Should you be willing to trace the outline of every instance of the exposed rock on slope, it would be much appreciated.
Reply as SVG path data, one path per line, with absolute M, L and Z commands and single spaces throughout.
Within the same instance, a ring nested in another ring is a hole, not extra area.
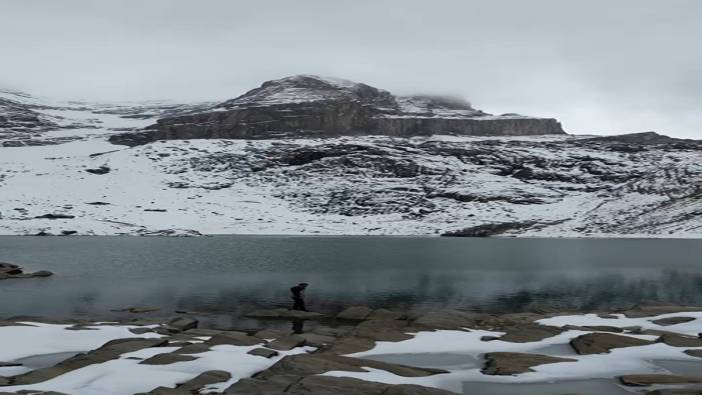
M 400 113 L 436 121 L 491 118 L 464 102 L 451 98 L 400 97 L 360 84 L 298 76 L 287 82 L 275 81 L 214 109 L 212 104 L 184 105 L 152 103 L 113 105 L 44 102 L 23 94 L 0 94 L 55 125 L 28 123 L 22 128 L 0 125 L 0 234 L 83 234 L 192 235 L 222 233 L 249 234 L 362 234 L 486 236 L 611 236 L 702 237 L 702 143 L 649 133 L 604 137 L 559 135 L 541 136 L 461 136 L 441 134 L 426 136 L 333 136 L 296 138 L 281 132 L 282 138 L 172 140 L 149 143 L 154 136 L 137 133 L 127 134 L 136 147 L 115 146 L 106 141 L 108 136 L 128 130 L 137 131 L 164 115 L 193 114 L 181 118 L 200 117 L 203 109 L 222 114 L 297 106 L 326 108 L 318 103 L 365 103 L 367 110 L 398 118 Z M 301 77 L 318 88 L 295 85 Z
M 136 136 L 129 134 L 113 136 L 110 141 L 117 144 L 134 145 L 157 140 L 203 138 L 240 138 L 253 139 L 288 137 L 308 137 L 354 135 L 373 135 L 406 136 L 429 135 L 436 133 L 451 133 L 461 135 L 527 135 L 564 134 L 561 125 L 554 119 L 529 117 L 513 114 L 494 116 L 475 109 L 468 103 L 460 99 L 429 96 L 397 97 L 388 92 L 361 83 L 306 75 L 298 75 L 264 83 L 261 87 L 254 89 L 235 99 L 224 102 L 208 111 L 181 116 L 160 119 L 146 131 Z

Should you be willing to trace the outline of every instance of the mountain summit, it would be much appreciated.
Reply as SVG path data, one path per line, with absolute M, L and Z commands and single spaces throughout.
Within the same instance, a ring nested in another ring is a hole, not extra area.
M 260 86 L 234 99 L 223 102 L 205 111 L 161 119 L 145 131 L 137 134 L 131 133 L 114 136 L 111 140 L 115 144 L 136 145 L 158 140 L 204 138 L 263 139 L 287 137 L 327 137 L 349 135 L 383 135 L 409 137 L 421 135 L 444 134 L 487 136 L 565 134 L 557 119 L 529 117 L 516 114 L 492 115 L 474 108 L 467 101 L 457 98 L 437 96 L 396 96 L 387 91 L 364 84 L 346 80 L 310 75 L 297 75 L 267 82 Z

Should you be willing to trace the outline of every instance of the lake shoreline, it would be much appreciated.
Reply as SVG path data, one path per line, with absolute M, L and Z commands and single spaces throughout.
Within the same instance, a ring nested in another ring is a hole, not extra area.
M 673 377 L 673 372 L 649 364 L 647 355 L 686 364 L 702 363 L 702 306 L 680 306 L 661 303 L 646 303 L 625 310 L 587 314 L 559 311 L 506 314 L 484 314 L 450 310 L 439 310 L 420 313 L 369 308 L 361 306 L 350 307 L 333 316 L 280 309 L 259 309 L 246 314 L 259 320 L 261 326 L 244 331 L 207 328 L 191 315 L 179 314 L 169 318 L 154 316 L 158 311 L 134 307 L 130 318 L 115 322 L 97 322 L 85 319 L 60 320 L 21 316 L 0 322 L 0 363 L 12 364 L 1 355 L 14 347 L 15 356 L 32 357 L 21 353 L 22 333 L 43 332 L 55 337 L 54 346 L 63 337 L 93 339 L 91 348 L 79 350 L 86 354 L 31 371 L 13 367 L 18 374 L 4 376 L 0 367 L 0 391 L 38 388 L 61 392 L 69 387 L 60 377 L 68 372 L 85 375 L 87 382 L 104 373 L 102 366 L 129 365 L 129 369 L 157 369 L 152 374 L 164 381 L 156 388 L 143 388 L 143 393 L 176 395 L 203 388 L 210 394 L 251 394 L 276 390 L 302 394 L 303 388 L 317 388 L 320 394 L 350 391 L 408 394 L 472 394 L 461 383 L 471 383 L 489 392 L 491 387 L 522 383 L 568 383 L 578 379 L 621 390 L 642 389 L 651 392 L 672 385 L 693 388 L 698 377 Z M 629 366 L 602 382 L 602 372 L 588 362 L 593 358 Z M 242 376 L 240 371 L 223 362 L 238 358 L 256 365 L 251 374 Z M 171 365 L 186 367 L 188 380 L 168 379 Z M 462 358 L 469 362 L 442 364 L 442 359 Z M 99 338 L 106 331 L 118 331 L 112 338 Z M 422 362 L 420 355 L 432 356 L 432 362 Z M 110 375 L 121 375 L 118 368 Z

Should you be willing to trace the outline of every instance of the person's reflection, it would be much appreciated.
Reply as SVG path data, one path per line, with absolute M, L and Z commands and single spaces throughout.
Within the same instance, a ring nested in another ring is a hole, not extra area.
M 304 325 L 304 320 L 302 319 L 293 319 L 292 324 L 292 330 L 294 334 L 301 334 L 303 333 Z

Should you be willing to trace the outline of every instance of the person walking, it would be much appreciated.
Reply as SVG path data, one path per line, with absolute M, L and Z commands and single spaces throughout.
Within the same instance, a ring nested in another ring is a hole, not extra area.
M 290 288 L 292 295 L 293 303 L 292 310 L 304 311 L 308 311 L 306 308 L 304 299 L 305 295 L 305 290 L 309 283 L 301 283 L 297 285 Z

